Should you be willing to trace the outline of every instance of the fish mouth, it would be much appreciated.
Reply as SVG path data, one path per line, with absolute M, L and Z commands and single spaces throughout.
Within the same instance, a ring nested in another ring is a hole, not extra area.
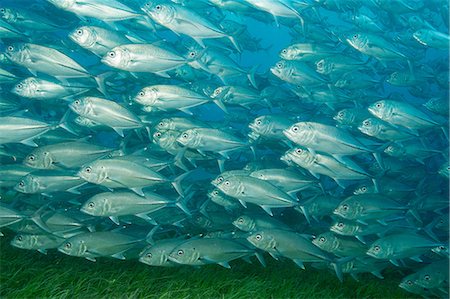
M 178 264 L 182 264 L 180 261 L 170 255 L 166 258 L 170 261 Z
M 373 252 L 369 251 L 367 251 L 366 254 L 374 258 L 378 258 Z
M 289 131 L 291 130 L 287 129 L 285 130 L 282 131 L 282 132 L 287 138 L 292 139 L 290 138 L 294 137 L 293 133 Z

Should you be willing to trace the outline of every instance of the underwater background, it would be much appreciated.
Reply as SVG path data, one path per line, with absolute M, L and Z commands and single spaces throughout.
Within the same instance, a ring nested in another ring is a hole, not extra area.
M 449 297 L 449 142 L 449 66 L 448 1 L 436 0 L 175 0 L 169 1 L 99 0 L 4 0 L 0 1 L 0 263 L 0 294 L 1 298 L 445 298 Z

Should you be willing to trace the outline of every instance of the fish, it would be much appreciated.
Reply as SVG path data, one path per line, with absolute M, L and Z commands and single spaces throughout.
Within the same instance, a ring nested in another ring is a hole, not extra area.
M 189 9 L 174 3 L 165 3 L 161 1 L 151 1 L 144 4 L 141 9 L 152 18 L 155 22 L 179 34 L 184 34 L 190 37 L 203 47 L 205 47 L 203 39 L 216 38 L 220 38 L 227 37 L 239 51 L 240 47 L 236 43 L 233 37 L 227 35 L 223 32 L 215 25 L 207 19 Z
M 77 194 L 81 193 L 76 189 L 86 184 L 86 182 L 74 174 L 76 173 L 72 171 L 57 171 L 41 170 L 43 171 L 38 171 L 28 174 L 19 181 L 14 188 L 17 191 L 22 193 L 33 194 L 39 193 L 51 197 L 51 193 L 58 192 L 68 192 Z
M 255 255 L 255 250 L 248 245 L 245 244 L 238 241 L 218 238 L 194 238 L 185 241 L 175 247 L 171 252 L 167 258 L 174 263 L 195 266 L 210 264 L 217 264 L 226 268 L 231 268 L 229 262 L 236 259 L 248 257 Z
M 0 117 L 0 145 L 4 144 L 15 143 L 19 143 L 34 147 L 37 147 L 37 145 L 34 141 L 34 139 L 59 126 L 51 124 L 31 118 L 8 116 Z
M 102 57 L 101 61 L 106 65 L 117 69 L 134 73 L 146 72 L 153 73 L 163 77 L 170 77 L 166 72 L 172 70 L 187 64 L 187 60 L 169 48 L 159 46 L 152 44 L 122 44 L 111 49 Z
M 80 211 L 89 215 L 108 217 L 119 226 L 119 216 L 131 215 L 135 215 L 143 219 L 152 223 L 155 223 L 148 214 L 156 210 L 165 208 L 165 207 L 170 205 L 177 206 L 189 215 L 191 214 L 188 208 L 181 201 L 168 198 L 152 192 L 147 191 L 144 193 L 144 197 L 138 195 L 133 192 L 122 191 L 110 192 L 99 193 L 90 198 L 81 206 Z
M 34 150 L 23 159 L 23 164 L 32 168 L 39 169 L 76 169 L 87 163 L 91 162 L 100 158 L 105 157 L 113 153 L 114 149 L 85 142 L 76 141 L 72 142 L 62 142 L 39 147 Z
M 73 256 L 83 257 L 88 260 L 95 262 L 97 257 L 107 256 L 119 259 L 125 259 L 124 252 L 130 249 L 143 240 L 139 238 L 116 232 L 104 231 L 106 232 L 92 232 L 79 234 L 67 239 L 58 247 L 58 251 L 65 254 Z
M 226 195 L 227 195 L 237 199 L 245 208 L 247 203 L 252 203 L 260 206 L 265 212 L 273 217 L 272 208 L 292 207 L 297 205 L 297 200 L 290 196 L 286 193 L 269 183 L 263 180 L 247 176 L 240 176 L 236 175 L 227 178 L 216 187 Z
M 103 125 L 111 128 L 123 137 L 124 135 L 123 129 L 138 129 L 144 127 L 142 120 L 131 111 L 117 103 L 113 101 L 102 98 L 94 97 L 83 97 L 75 100 L 68 105 L 70 109 L 77 114 L 94 122 L 94 123 Z
M 49 2 L 59 8 L 76 14 L 79 18 L 84 19 L 88 17 L 93 18 L 99 19 L 106 22 L 120 21 L 138 17 L 140 14 L 129 7 L 118 1 L 114 0 L 110 1 L 100 0 L 90 0 L 86 1 L 68 0 L 46 0 Z
M 176 180 L 172 181 L 159 173 L 143 165 L 130 161 L 114 158 L 98 160 L 86 164 L 78 171 L 77 175 L 84 180 L 91 183 L 104 186 L 108 188 L 124 188 L 128 189 L 145 198 L 145 193 L 141 190 L 146 187 L 152 187 L 163 184 L 169 183 L 181 194 L 183 193 L 179 184 L 180 177 Z

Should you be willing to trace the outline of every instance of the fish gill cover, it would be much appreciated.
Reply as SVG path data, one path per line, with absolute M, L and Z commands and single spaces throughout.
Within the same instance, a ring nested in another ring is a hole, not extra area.
M 449 64 L 448 2 L 443 0 L 181 0 L 175 1 L 87 0 L 3 1 L 0 8 L 0 37 L 2 44 L 0 71 L 0 225 L 6 234 L 16 233 L 9 243 L 16 248 L 74 256 L 91 261 L 129 259 L 159 267 L 198 266 L 216 264 L 228 268 L 241 259 L 266 265 L 265 259 L 290 260 L 304 270 L 331 271 L 341 282 L 368 272 L 381 280 L 385 272 L 402 270 L 395 283 L 409 292 L 426 297 L 448 297 L 449 225 L 448 178 Z

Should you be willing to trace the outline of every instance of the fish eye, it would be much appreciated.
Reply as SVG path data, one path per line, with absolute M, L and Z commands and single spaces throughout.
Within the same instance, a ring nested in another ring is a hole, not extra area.
M 68 242 L 65 244 L 65 248 L 70 249 L 72 245 L 70 242 Z
M 294 151 L 298 154 L 302 154 L 303 150 L 299 148 Z
M 326 237 L 321 237 L 320 239 L 319 237 L 319 241 L 323 243 L 323 241 L 324 243 L 326 239 L 324 238 Z
M 382 104 L 381 103 L 377 103 L 375 106 L 378 108 L 381 108 L 382 106 Z
M 295 132 L 296 132 L 300 129 L 296 126 L 294 126 L 293 128 L 292 126 L 292 131 Z
M 239 218 L 238 221 L 238 223 L 244 223 L 244 219 L 243 218 Z
M 28 160 L 33 161 L 35 160 L 35 156 L 34 155 L 30 155 L 28 158 Z
M 410 280 L 409 281 L 408 279 L 407 284 L 411 286 L 413 285 L 413 282 Z
M 23 87 L 22 83 L 20 83 L 16 85 L 16 88 L 20 89 L 24 88 Z
M 380 246 L 377 245 L 374 247 L 374 251 L 378 252 L 379 250 L 380 252 Z
M 148 253 L 146 256 L 146 257 L 151 259 L 152 257 L 152 253 Z
M 445 250 L 445 248 L 446 247 L 442 246 L 437 247 L 441 250 Z
M 352 38 L 356 38 L 354 39 L 358 38 L 358 34 L 356 34 L 352 36 L 354 37 Z
M 230 184 L 230 182 L 229 181 L 225 181 L 224 184 L 224 185 L 229 186 Z
M 282 53 L 286 54 L 288 52 L 286 51 L 288 50 L 284 49 L 283 48 Z
M 160 132 L 156 132 L 155 135 L 155 137 L 160 138 L 161 137 L 161 133 Z
M 5 8 L 0 8 L 0 12 L 3 13 L 7 12 L 6 11 Z
M 161 5 L 157 5 L 155 8 L 157 9 L 155 10 L 161 10 L 162 8 L 162 6 Z
M 79 105 L 80 104 L 80 100 L 75 100 L 74 103 L 75 105 Z
M 144 91 L 140 91 L 138 95 L 142 97 L 145 96 L 145 92 Z
M 430 275 L 426 275 L 425 274 L 424 279 L 428 281 L 429 279 L 430 281 Z
M 258 233 L 255 237 L 255 239 L 259 241 L 260 240 L 262 239 L 262 236 L 259 234 Z
M 24 187 L 25 185 L 24 181 L 20 181 L 22 182 L 19 182 L 19 185 L 20 187 Z
M 195 57 L 196 55 L 197 54 L 193 51 L 192 50 L 189 54 L 189 57 Z
M 261 120 L 257 120 L 256 122 L 256 126 L 257 124 L 258 126 L 262 124 L 262 121 Z
M 108 51 L 108 56 L 112 58 L 113 58 L 117 55 L 116 54 L 114 51 L 110 51 L 109 53 Z
M 281 68 L 280 69 L 284 66 L 283 65 L 282 63 L 278 63 L 276 64 L 277 68 Z
M 10 52 L 14 51 L 14 47 L 12 46 L 8 46 L 7 50 Z
M 363 122 L 363 125 L 366 126 L 370 126 L 370 122 L 371 121 L 367 120 Z
M 159 128 L 160 127 L 163 127 L 165 123 L 161 121 L 161 122 L 158 123 Z
M 368 191 L 367 190 L 367 188 L 365 186 L 360 189 L 364 192 Z
M 85 170 L 85 172 L 90 173 L 92 172 L 92 168 L 91 167 L 87 167 Z
M 343 116 L 344 118 L 344 112 L 340 112 L 339 111 L 338 116 L 342 118 Z
M 83 36 L 83 30 L 79 29 L 76 31 L 76 34 L 81 36 L 82 34 Z
M 182 250 L 178 250 L 177 254 L 181 256 L 182 255 L 184 254 L 184 251 Z
M 216 179 L 218 183 L 220 183 L 224 180 L 223 177 L 219 177 Z
M 188 138 L 188 134 L 187 133 L 183 133 L 182 136 L 182 138 L 187 139 Z
M 347 204 L 344 204 L 342 207 L 343 210 L 346 211 L 347 211 L 349 207 L 348 206 Z
M 94 208 L 95 204 L 94 202 L 90 202 L 88 205 L 89 208 Z
M 218 195 L 219 193 L 216 189 L 214 192 L 213 190 L 213 195 Z
M 23 239 L 22 235 L 19 235 L 16 237 L 17 241 L 22 241 Z
M 344 223 L 341 222 L 336 225 L 341 228 L 344 227 Z

